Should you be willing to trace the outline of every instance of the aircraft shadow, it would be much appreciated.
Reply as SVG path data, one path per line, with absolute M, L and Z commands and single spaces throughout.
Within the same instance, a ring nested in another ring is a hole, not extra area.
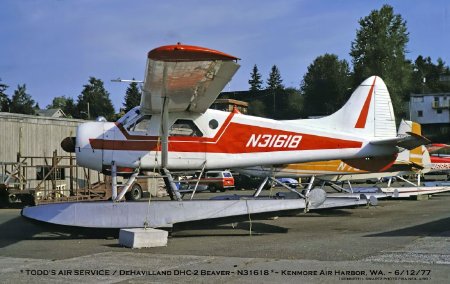
M 203 222 L 197 221 L 195 222 L 175 224 L 172 233 L 172 237 L 198 237 L 221 236 L 246 236 L 250 234 L 257 235 L 288 233 L 289 229 L 278 226 L 256 221 L 244 221 L 229 223 L 228 224 L 216 223 L 206 220 Z
M 20 216 L 16 216 L 4 222 L 0 223 L 0 248 L 6 247 L 24 240 L 59 240 L 82 239 L 117 239 L 119 236 L 119 229 L 110 229 L 88 228 L 58 225 L 37 221 Z M 189 237 L 188 230 L 191 236 L 199 237 L 204 236 L 239 236 L 248 235 L 251 227 L 252 235 L 257 235 L 275 233 L 287 233 L 289 229 L 260 222 L 257 220 L 266 219 L 270 216 L 260 215 L 251 215 L 252 221 L 250 226 L 249 216 L 242 216 L 216 219 L 206 220 L 175 224 L 171 231 L 173 237 Z M 233 230 L 232 223 L 236 225 Z
M 0 202 L 0 210 L 3 209 L 22 209 L 26 206 L 20 202 L 10 204 L 5 202 Z
M 322 209 L 306 213 L 306 215 L 303 210 L 292 210 L 281 212 L 273 212 L 269 213 L 253 214 L 250 221 L 248 215 L 237 216 L 231 217 L 197 221 L 175 224 L 173 228 L 172 235 L 174 237 L 187 237 L 230 236 L 242 236 L 249 235 L 250 229 L 252 235 L 277 234 L 284 234 L 289 232 L 288 228 L 262 222 L 257 222 L 260 220 L 266 220 L 271 217 L 316 218 L 334 216 L 340 216 L 344 217 L 353 214 L 346 209 Z
M 332 217 L 341 216 L 348 216 L 354 214 L 350 211 L 345 209 L 319 209 L 310 212 L 306 214 L 300 215 L 298 216 L 311 217 L 325 217 L 334 216 Z M 353 207 L 351 208 L 347 208 L 349 209 L 353 209 Z
M 119 234 L 119 230 L 115 229 L 108 229 L 86 228 L 74 227 L 50 224 L 33 220 L 32 220 L 19 216 L 0 224 L 0 248 L 5 247 L 24 240 L 51 240 L 74 239 L 84 239 L 117 238 Z
M 367 235 L 365 237 L 387 237 L 410 236 L 419 236 L 442 237 L 450 237 L 450 218 L 444 218 L 442 219 L 422 224 L 400 229 L 373 234 Z

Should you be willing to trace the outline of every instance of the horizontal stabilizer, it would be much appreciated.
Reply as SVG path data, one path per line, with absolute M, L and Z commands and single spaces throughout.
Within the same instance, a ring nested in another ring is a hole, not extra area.
M 421 170 L 425 168 L 424 166 L 417 163 L 410 161 L 412 162 L 410 162 L 413 167 L 417 169 Z
M 410 132 L 405 132 L 409 135 L 407 136 L 400 137 L 378 140 L 369 142 L 371 143 L 369 144 L 378 145 L 393 145 L 404 148 L 404 149 L 411 150 L 419 146 L 424 145 L 430 143 L 430 140 L 423 136 Z

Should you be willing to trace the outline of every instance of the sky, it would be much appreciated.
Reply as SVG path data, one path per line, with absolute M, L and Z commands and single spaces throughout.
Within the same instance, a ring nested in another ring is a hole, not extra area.
M 216 49 L 240 58 L 241 67 L 224 91 L 249 90 L 248 82 L 252 68 L 256 64 L 265 82 L 273 65 L 277 65 L 285 86 L 298 88 L 307 69 L 315 58 L 326 53 L 332 53 L 351 62 L 349 52 L 359 26 L 358 20 L 387 4 L 393 6 L 395 14 L 400 14 L 407 23 L 410 40 L 407 47 L 407 58 L 413 60 L 419 55 L 430 56 L 435 63 L 438 57 L 450 65 L 450 1 L 444 0 L 429 1 L 415 0 L 406 1 L 316 0 L 295 1 L 291 0 L 236 0 L 218 1 L 196 0 L 152 1 L 146 0 L 0 0 L 0 81 L 10 86 L 6 93 L 11 97 L 18 84 L 26 84 L 28 93 L 44 109 L 56 96 L 78 97 L 91 75 L 103 81 L 117 112 L 122 105 L 128 84 L 111 82 L 115 78 L 143 80 L 147 52 L 159 46 L 180 43 Z

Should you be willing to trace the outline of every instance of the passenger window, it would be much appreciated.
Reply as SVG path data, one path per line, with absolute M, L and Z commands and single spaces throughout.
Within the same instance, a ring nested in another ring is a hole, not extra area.
M 150 115 L 146 115 L 141 117 L 134 122 L 127 126 L 127 130 L 131 132 L 142 132 L 146 133 L 149 131 L 150 125 L 151 116 Z
M 198 128 L 192 120 L 180 119 L 178 119 L 171 127 L 169 131 L 169 136 L 190 136 L 201 137 L 204 135 L 203 134 Z

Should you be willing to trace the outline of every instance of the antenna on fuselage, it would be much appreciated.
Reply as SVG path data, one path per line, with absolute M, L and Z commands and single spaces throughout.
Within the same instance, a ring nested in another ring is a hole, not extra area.
M 145 82 L 143 80 L 127 79 L 122 79 L 119 77 L 115 79 L 111 79 L 111 82 L 128 83 L 138 83 L 139 85 L 140 91 L 142 92 L 143 90 L 143 86 L 141 85 Z
M 131 83 L 135 82 L 133 83 L 142 83 L 145 81 L 132 79 L 131 80 L 129 79 L 121 79 L 120 77 L 116 79 L 112 79 L 111 82 L 118 82 Z

